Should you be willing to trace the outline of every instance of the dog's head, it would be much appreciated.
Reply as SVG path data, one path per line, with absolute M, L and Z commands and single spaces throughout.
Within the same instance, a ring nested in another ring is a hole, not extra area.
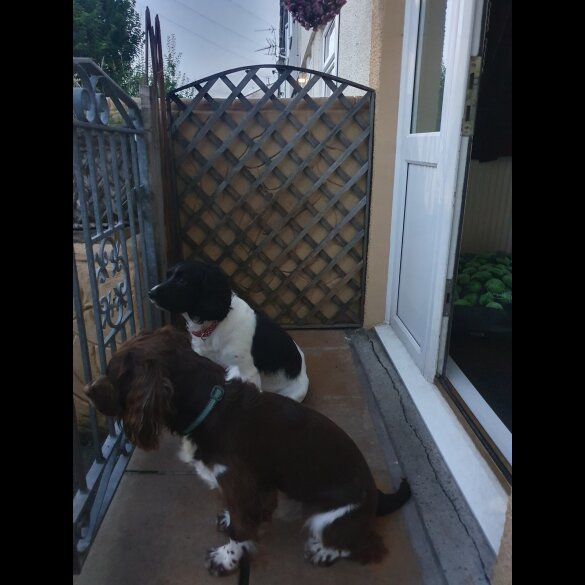
M 148 294 L 151 300 L 161 308 L 174 313 L 187 313 L 192 320 L 197 322 L 210 321 L 221 321 L 226 317 L 230 309 L 232 292 L 228 278 L 217 265 L 196 261 L 182 261 L 170 268 L 164 281 L 151 289 Z
M 99 377 L 83 389 L 97 410 L 106 415 L 114 417 L 123 422 L 124 430 L 129 440 L 138 447 L 148 450 L 157 448 L 161 432 L 172 413 L 173 386 L 167 374 L 170 365 L 168 359 L 176 344 L 186 345 L 187 351 L 191 351 L 188 338 L 168 326 L 153 332 L 144 332 L 122 344 L 109 361 L 105 375 Z

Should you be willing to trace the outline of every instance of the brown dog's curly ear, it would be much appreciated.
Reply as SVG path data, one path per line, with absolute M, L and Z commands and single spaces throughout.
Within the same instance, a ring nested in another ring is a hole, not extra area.
M 122 416 L 123 410 L 123 401 L 125 394 L 125 390 L 128 386 L 134 370 L 134 357 L 131 351 L 125 352 L 116 352 L 110 359 L 107 368 L 107 375 L 101 375 L 84 387 L 84 392 L 90 400 L 95 408 L 104 415 L 118 418 Z
M 171 406 L 171 401 L 173 390 L 171 383 L 162 373 L 158 361 L 150 359 L 141 360 L 135 359 L 133 372 L 126 400 L 126 406 L 123 418 L 125 432 L 131 442 L 144 450 L 150 450 L 158 448 L 160 435 L 165 425 Z

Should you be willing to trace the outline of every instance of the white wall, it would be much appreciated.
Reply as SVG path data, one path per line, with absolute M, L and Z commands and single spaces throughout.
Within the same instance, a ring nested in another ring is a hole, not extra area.
M 307 56 L 314 49 L 312 39 L 314 35 L 313 31 L 307 31 L 298 23 L 292 19 L 289 14 L 289 25 L 292 35 L 292 42 L 288 52 L 287 64 L 293 66 L 300 67 L 304 66 L 304 62 Z

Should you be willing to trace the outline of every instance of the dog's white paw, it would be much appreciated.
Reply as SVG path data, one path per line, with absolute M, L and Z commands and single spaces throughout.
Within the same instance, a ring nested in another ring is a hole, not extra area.
M 227 368 L 226 376 L 225 378 L 226 382 L 236 378 L 238 378 L 242 379 L 242 376 L 239 367 L 235 365 L 232 365 Z
M 222 532 L 226 532 L 229 528 L 231 519 L 230 518 L 230 514 L 228 510 L 224 510 L 224 511 L 217 515 L 217 527 L 218 531 Z
M 230 574 L 234 572 L 238 569 L 240 561 L 245 551 L 250 551 L 254 548 L 251 541 L 237 542 L 231 539 L 228 544 L 207 550 L 205 565 L 211 575 L 216 576 L 222 576 Z
M 238 548 L 238 544 L 231 540 L 228 544 L 215 548 L 209 549 L 207 552 L 205 565 L 211 575 L 216 576 L 223 576 L 232 573 L 238 568 L 241 555 L 237 558 Z

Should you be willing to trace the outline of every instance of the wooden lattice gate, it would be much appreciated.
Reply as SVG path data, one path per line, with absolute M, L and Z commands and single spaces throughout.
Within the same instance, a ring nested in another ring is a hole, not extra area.
M 172 201 L 176 240 L 168 243 L 176 258 L 202 259 L 218 263 L 231 278 L 235 289 L 252 305 L 262 309 L 285 327 L 345 327 L 362 326 L 370 184 L 374 95 L 373 90 L 320 72 L 284 66 L 261 65 L 226 71 L 189 84 L 170 93 L 167 98 L 174 171 Z M 185 99 L 186 89 L 195 95 Z

